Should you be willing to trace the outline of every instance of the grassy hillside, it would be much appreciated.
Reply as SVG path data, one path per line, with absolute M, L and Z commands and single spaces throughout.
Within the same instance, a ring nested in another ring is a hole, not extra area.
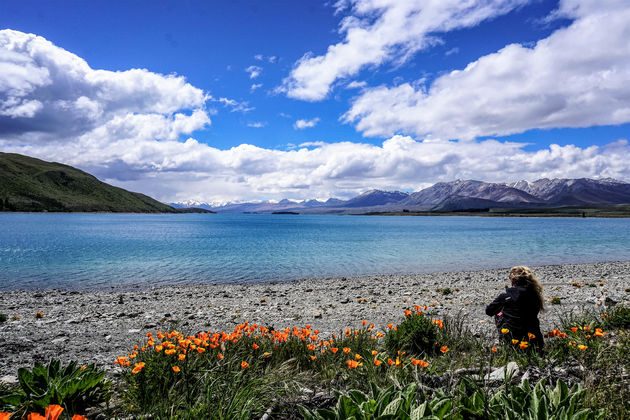
M 124 190 L 102 182 L 90 174 L 64 164 L 44 161 L 23 155 L 0 152 L 0 211 L 59 212 L 126 212 L 149 213 L 176 213 L 176 210 L 145 195 Z

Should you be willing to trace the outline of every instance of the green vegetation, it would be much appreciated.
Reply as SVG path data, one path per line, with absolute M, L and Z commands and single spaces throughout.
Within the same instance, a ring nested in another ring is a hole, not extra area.
M 561 304 L 561 299 L 558 297 L 556 296 L 552 298 L 550 302 L 552 303 L 550 304 L 557 305 Z
M 104 183 L 87 173 L 67 165 L 49 162 L 21 155 L 0 152 L 0 211 L 51 212 L 130 212 L 153 213 L 177 213 L 176 209 L 159 202 L 143 194 L 131 192 Z
M 596 410 L 585 407 L 585 390 L 577 383 L 570 390 L 565 382 L 558 380 L 555 387 L 548 386 L 545 379 L 541 379 L 533 388 L 526 379 L 519 386 L 507 384 L 496 393 L 490 393 L 470 378 L 463 378 L 452 393 L 446 393 L 440 389 L 434 392 L 419 391 L 417 383 L 409 384 L 401 390 L 397 390 L 392 386 L 384 390 L 373 385 L 368 395 L 358 390 L 352 390 L 345 393 L 338 393 L 336 405 L 331 409 L 310 410 L 302 406 L 301 413 L 306 420 L 339 420 L 353 418 L 358 420 L 387 419 L 411 420 L 418 419 L 482 419 L 511 420 L 552 418 L 559 419 L 595 419 L 604 418 L 604 410 Z
M 73 361 L 64 367 L 59 360 L 51 360 L 47 366 L 36 364 L 32 371 L 22 367 L 18 371 L 19 389 L 0 389 L 0 410 L 21 414 L 36 411 L 42 411 L 51 404 L 57 404 L 63 407 L 69 415 L 85 413 L 86 409 L 110 401 L 110 382 L 104 379 L 105 372 L 92 365 L 84 366 L 79 366 Z M 19 419 L 19 414 L 14 417 Z
M 395 354 L 398 350 L 403 351 L 413 355 L 432 355 L 436 353 L 438 348 L 438 327 L 423 315 L 411 314 L 404 319 L 395 329 L 391 329 L 385 337 L 385 346 L 389 352 Z
M 7 321 L 8 319 L 8 315 L 3 313 L 0 313 L 0 323 L 3 323 Z
M 176 331 L 151 333 L 126 355 L 115 360 L 122 372 L 116 387 L 114 407 L 100 409 L 109 418 L 196 419 L 270 418 L 355 419 L 535 419 L 625 419 L 630 411 L 630 351 L 630 308 L 620 306 L 605 312 L 567 313 L 557 328 L 547 333 L 544 353 L 533 350 L 526 342 L 498 345 L 491 339 L 471 333 L 464 318 L 431 319 L 417 306 L 405 310 L 405 317 L 398 325 L 388 324 L 386 334 L 365 321 L 356 329 L 349 328 L 326 338 L 309 325 L 282 329 L 248 323 L 238 324 L 232 332 L 206 332 L 189 335 Z M 56 382 L 46 378 L 46 368 L 38 365 L 32 372 L 20 369 L 20 390 L 0 388 L 0 411 L 27 410 L 58 400 L 39 398 L 56 394 L 68 410 L 84 410 L 106 401 L 107 388 L 82 388 L 74 393 L 45 390 L 66 388 L 77 381 Z M 77 370 L 75 366 L 55 377 L 71 378 Z M 102 384 L 103 378 L 94 371 L 90 385 Z M 52 371 L 64 370 L 57 365 Z

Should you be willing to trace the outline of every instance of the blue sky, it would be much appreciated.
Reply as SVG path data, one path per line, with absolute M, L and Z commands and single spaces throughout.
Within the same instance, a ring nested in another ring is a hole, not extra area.
M 198 200 L 212 202 L 349 197 L 371 188 L 416 190 L 436 182 L 462 178 L 501 181 L 547 177 L 616 177 L 630 182 L 628 137 L 630 130 L 630 64 L 628 48 L 630 5 L 621 0 L 538 0 L 406 1 L 402 0 L 284 1 L 2 1 L 0 11 L 0 149 L 76 165 L 113 184 L 150 194 L 164 201 Z

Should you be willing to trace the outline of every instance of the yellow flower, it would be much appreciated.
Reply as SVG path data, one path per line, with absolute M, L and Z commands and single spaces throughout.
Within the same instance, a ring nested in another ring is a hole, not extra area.
M 502 328 L 501 331 L 502 334 L 507 334 L 511 331 L 510 330 L 506 328 Z
M 585 351 L 588 347 L 589 346 L 583 345 L 579 345 L 576 347 L 583 351 Z
M 528 338 L 530 339 L 534 339 L 536 336 L 534 334 L 530 333 L 528 333 Z
M 357 360 L 359 360 L 363 357 L 359 354 L 355 354 L 355 359 Z
M 526 341 L 521 341 L 519 345 L 520 350 L 521 349 L 525 349 L 529 347 L 529 343 Z
M 180 361 L 185 359 L 186 357 L 186 355 L 184 354 L 179 354 L 178 357 Z
M 515 339 L 512 339 L 512 344 L 513 344 L 515 345 L 519 343 L 519 340 Z
M 378 351 L 374 350 L 370 353 L 374 356 L 376 356 L 378 353 Z

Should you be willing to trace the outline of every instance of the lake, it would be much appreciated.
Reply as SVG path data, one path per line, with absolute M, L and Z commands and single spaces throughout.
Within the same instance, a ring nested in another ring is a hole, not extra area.
M 75 289 L 195 283 L 282 281 L 314 277 L 370 275 L 390 273 L 420 273 L 508 267 L 515 265 L 539 265 L 630 260 L 630 219 L 437 217 L 396 217 L 374 216 L 202 214 L 159 215 L 149 214 L 45 214 L 1 213 L 0 218 L 0 289 L 70 288 Z

